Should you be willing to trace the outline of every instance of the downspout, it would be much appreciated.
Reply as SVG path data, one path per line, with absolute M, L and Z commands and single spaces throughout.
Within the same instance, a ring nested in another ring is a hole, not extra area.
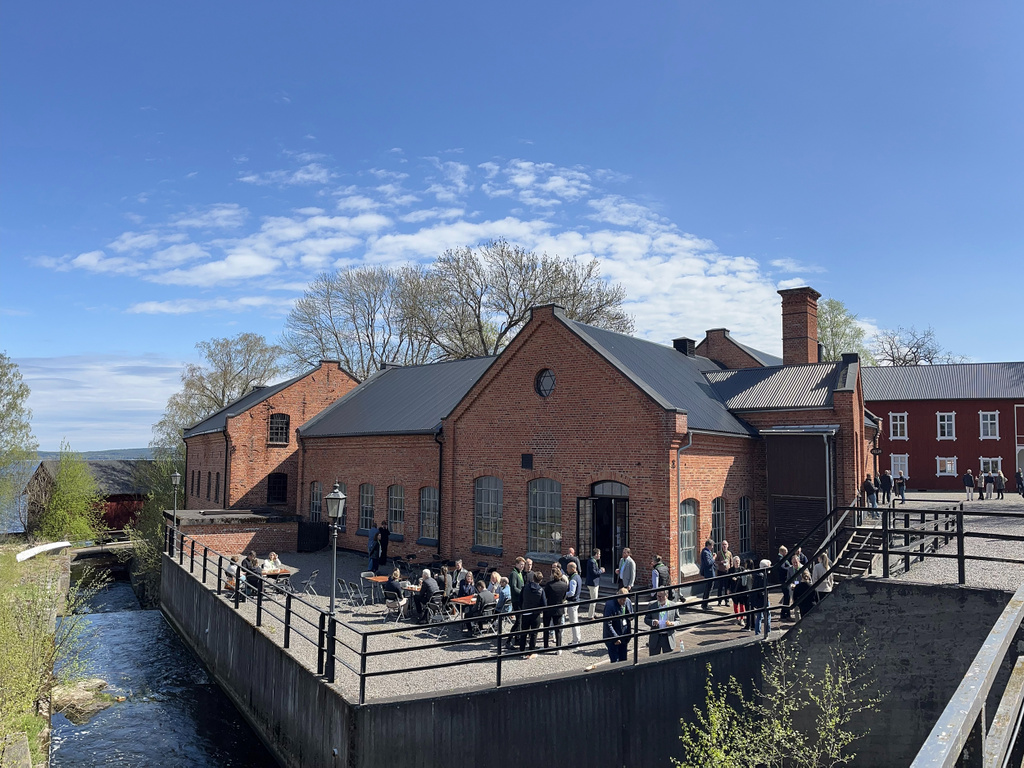
M 183 435 L 181 436 L 185 446 L 185 456 L 184 464 L 185 472 L 183 473 L 185 479 L 190 479 L 188 467 L 188 443 L 184 439 Z M 188 494 L 191 493 L 192 487 L 191 483 L 188 487 L 189 490 L 183 493 L 183 497 L 182 508 L 187 510 Z
M 230 440 L 226 426 L 224 431 L 225 449 L 224 472 L 223 505 L 223 509 L 229 509 L 229 466 Z
M 443 469 L 443 441 L 439 439 L 444 426 L 438 426 L 434 434 L 434 440 L 439 446 L 438 481 L 437 479 L 438 497 L 437 524 L 437 544 L 436 546 L 438 555 L 441 555 L 441 525 L 442 493 Z
M 681 501 L 682 494 L 681 479 L 681 472 L 680 468 L 681 460 L 681 453 L 692 446 L 692 441 L 693 433 L 689 429 L 687 433 L 688 442 L 677 449 L 676 469 L 677 491 L 677 500 L 675 513 L 678 515 L 678 506 Z

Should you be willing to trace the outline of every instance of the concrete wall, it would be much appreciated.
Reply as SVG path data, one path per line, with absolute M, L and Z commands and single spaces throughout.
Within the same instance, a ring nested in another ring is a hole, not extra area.
M 215 595 L 165 555 L 162 568 L 161 610 L 177 632 L 204 664 L 225 692 L 282 764 L 288 768 L 338 767 L 348 765 L 350 708 L 333 690 L 322 684 L 318 678 L 242 618 L 222 599 Z

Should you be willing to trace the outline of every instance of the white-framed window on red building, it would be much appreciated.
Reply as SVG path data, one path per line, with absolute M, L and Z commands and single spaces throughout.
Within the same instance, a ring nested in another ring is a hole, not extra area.
M 890 454 L 890 470 L 893 477 L 897 477 L 901 471 L 906 479 L 909 475 L 909 454 Z
M 889 440 L 908 440 L 908 415 L 906 412 L 900 413 L 893 413 L 889 412 Z
M 982 473 L 989 473 L 987 472 L 997 473 L 1001 471 L 1002 457 L 980 457 L 980 469 Z
M 957 476 L 957 471 L 956 467 L 957 463 L 957 457 L 936 457 L 936 477 L 947 476 Z
M 956 440 L 955 419 L 955 412 L 937 412 L 937 440 Z
M 998 411 L 989 412 L 979 411 L 980 431 L 980 440 L 1000 440 L 999 434 Z
M 695 565 L 697 557 L 696 534 L 696 524 L 699 506 L 699 501 L 691 498 L 680 502 L 678 520 L 679 558 L 680 566 Z

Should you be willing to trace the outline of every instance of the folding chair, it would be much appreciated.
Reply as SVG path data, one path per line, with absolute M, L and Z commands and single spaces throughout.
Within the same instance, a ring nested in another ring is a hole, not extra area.
M 405 608 L 409 600 L 393 592 L 384 591 L 385 603 L 385 611 L 383 615 L 383 621 L 387 621 L 394 613 L 396 625 L 404 616 Z
M 446 602 L 440 593 L 436 593 L 431 598 L 426 605 L 427 621 L 428 627 L 427 632 L 429 634 L 436 629 L 435 639 L 439 640 L 442 635 L 446 633 L 449 628 L 450 615 L 447 609 Z
M 301 583 L 299 593 L 302 594 L 307 594 L 319 597 L 319 596 L 315 589 L 316 580 L 319 572 L 317 569 L 311 572 L 310 576 Z
M 353 609 L 357 607 L 367 607 L 367 597 L 360 584 L 350 581 L 348 584 L 351 602 Z
M 368 586 L 368 590 L 359 590 L 367 596 L 365 597 L 364 604 L 368 605 L 376 602 L 376 595 L 374 587 L 375 582 L 366 581 L 371 577 L 375 577 L 377 574 L 372 571 L 365 571 L 360 573 L 360 577 Z

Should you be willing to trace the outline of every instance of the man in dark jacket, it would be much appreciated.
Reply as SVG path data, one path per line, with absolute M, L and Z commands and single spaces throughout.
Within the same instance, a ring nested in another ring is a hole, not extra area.
M 1022 496 L 1024 496 L 1024 469 L 1018 468 L 1015 475 L 1016 491 Z
M 716 575 L 714 545 L 713 540 L 709 539 L 705 543 L 704 549 L 702 549 L 700 559 L 700 574 L 706 580 L 704 586 L 702 610 L 712 610 L 709 602 L 714 579 Z
M 588 589 L 590 601 L 594 601 L 598 598 L 599 590 L 599 580 L 605 569 L 600 565 L 601 549 L 595 548 L 587 562 L 586 571 L 584 575 L 585 585 Z M 595 617 L 597 602 L 591 602 L 589 606 L 588 618 L 592 620 Z
M 581 563 L 579 557 L 576 556 L 575 549 L 569 546 L 567 553 L 561 557 L 558 561 L 563 573 L 568 574 L 568 565 L 570 562 L 574 562 L 576 566 L 577 572 L 581 572 Z
M 562 626 L 564 619 L 565 605 L 568 588 L 568 581 L 563 579 L 560 567 L 556 565 L 552 569 L 551 579 L 544 586 L 546 608 L 543 614 L 543 624 L 544 628 L 543 643 L 545 648 L 549 648 L 549 628 L 554 627 L 555 642 L 558 649 L 555 654 L 561 655 L 562 635 Z
M 652 567 L 651 580 L 653 589 L 667 589 L 668 599 L 674 599 L 675 595 L 674 590 L 670 588 L 671 580 L 669 568 L 663 561 L 660 555 L 655 555 L 652 560 Z
M 526 574 L 526 584 L 522 593 L 522 609 L 529 612 L 521 614 L 521 633 L 519 639 L 519 648 L 521 652 L 525 650 L 528 634 L 530 650 L 536 650 L 536 637 L 541 615 L 541 610 L 546 604 L 545 592 L 541 584 L 544 575 L 539 571 L 535 571 L 531 574 Z M 533 658 L 536 654 L 531 654 L 525 658 Z
M 380 547 L 380 557 L 378 566 L 385 566 L 387 563 L 390 532 L 389 526 L 386 519 L 379 524 L 378 532 Z
M 893 479 L 889 470 L 885 470 L 879 478 L 879 490 L 881 494 L 881 501 L 883 504 L 887 504 L 891 503 L 891 494 L 893 486 Z
M 966 499 L 968 501 L 973 501 L 974 497 L 975 481 L 972 470 L 968 469 L 962 478 L 962 482 L 965 489 Z
M 486 585 L 483 580 L 478 580 L 475 585 L 476 598 L 475 602 L 466 612 L 466 618 L 473 618 L 481 616 L 490 608 L 492 612 L 496 606 L 496 599 L 493 593 L 488 590 Z M 483 630 L 483 621 L 478 624 L 464 624 L 463 629 L 464 633 L 478 634 Z
M 871 517 L 876 518 L 880 516 L 877 511 L 877 492 L 876 487 L 871 475 L 868 474 L 860 489 L 864 495 L 865 505 L 872 507 Z
M 524 569 L 525 567 L 525 558 L 519 557 L 515 562 L 512 570 L 509 576 L 509 584 L 511 595 L 512 611 L 519 611 L 522 607 L 522 595 L 525 585 Z M 515 617 L 513 626 L 507 641 L 507 648 L 511 650 L 514 648 L 514 644 L 515 632 L 521 628 L 521 617 Z
M 630 617 L 633 612 L 633 607 L 628 597 L 628 590 L 620 588 L 617 596 L 607 601 L 604 608 L 603 634 L 611 663 L 627 659 L 630 631 Z
M 420 587 L 419 592 L 415 594 L 414 601 L 419 617 L 421 621 L 425 619 L 425 607 L 433 595 L 439 591 L 439 587 L 437 581 L 432 577 L 431 573 L 428 569 L 424 569 L 421 574 Z

